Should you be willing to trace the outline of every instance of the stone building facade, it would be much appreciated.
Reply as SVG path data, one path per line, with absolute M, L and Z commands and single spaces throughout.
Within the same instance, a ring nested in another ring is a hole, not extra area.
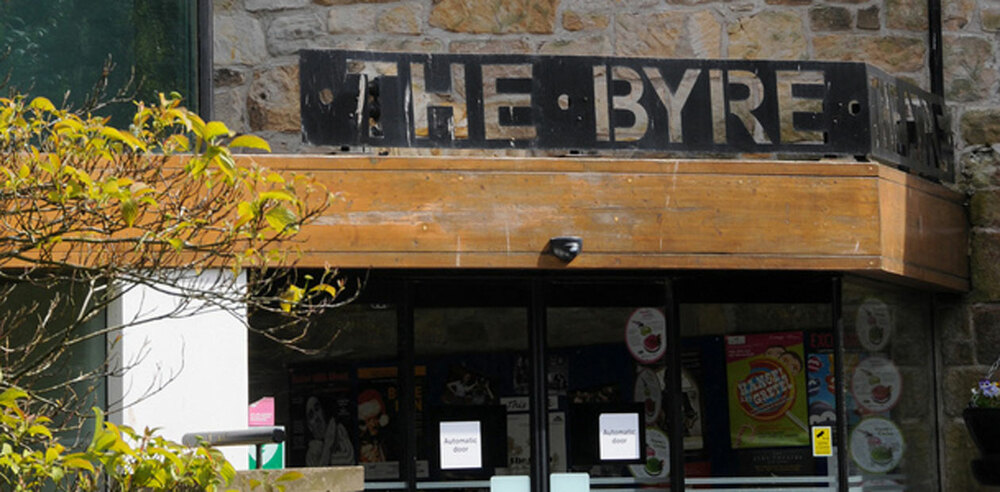
M 214 116 L 240 132 L 250 132 L 268 138 L 276 152 L 305 153 L 330 151 L 301 144 L 298 90 L 298 49 L 311 48 L 441 53 L 498 53 L 703 58 L 862 61 L 930 89 L 927 3 L 919 0 L 446 0 L 214 0 Z M 953 120 L 959 178 L 956 187 L 968 195 L 971 226 L 972 291 L 964 295 L 943 295 L 938 298 L 936 351 L 940 433 L 940 473 L 946 490 L 978 490 L 968 468 L 974 452 L 960 416 L 970 389 L 1000 353 L 1000 123 L 1000 102 L 997 52 L 1000 48 L 1000 6 L 989 0 L 945 0 L 942 6 L 944 89 Z

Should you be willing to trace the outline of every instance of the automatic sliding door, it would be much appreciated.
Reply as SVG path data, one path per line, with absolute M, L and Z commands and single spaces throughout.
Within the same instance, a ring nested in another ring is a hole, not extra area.
M 558 481 L 562 473 L 587 473 L 592 489 L 635 490 L 667 490 L 670 484 L 670 444 L 667 395 L 668 325 L 663 308 L 667 300 L 663 283 L 633 278 L 628 283 L 552 282 L 547 294 L 547 341 L 549 412 L 550 471 Z
M 526 282 L 450 280 L 446 282 L 418 282 L 414 284 L 414 363 L 418 373 L 417 391 L 421 395 L 416 426 L 420 431 L 417 437 L 417 488 L 425 490 L 487 491 L 493 475 L 530 475 L 530 443 L 531 431 L 528 418 L 530 379 Z

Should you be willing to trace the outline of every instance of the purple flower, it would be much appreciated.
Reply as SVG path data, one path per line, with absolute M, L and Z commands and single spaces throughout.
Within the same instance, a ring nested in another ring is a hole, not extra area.
M 979 382 L 980 389 L 984 396 L 991 397 L 996 397 L 1000 396 L 1000 386 L 998 383 L 989 381 L 988 379 L 984 379 Z

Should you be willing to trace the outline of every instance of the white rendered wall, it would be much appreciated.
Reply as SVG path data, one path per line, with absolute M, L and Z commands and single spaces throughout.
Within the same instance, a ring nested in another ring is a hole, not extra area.
M 248 374 L 247 331 L 242 321 L 229 312 L 206 308 L 205 303 L 195 302 L 187 307 L 203 311 L 189 317 L 160 320 L 123 329 L 117 336 L 110 335 L 110 352 L 118 363 L 132 366 L 122 376 L 109 380 L 110 419 L 140 431 L 146 427 L 159 428 L 160 435 L 179 443 L 184 433 L 244 429 L 248 427 Z M 178 306 L 179 300 L 176 296 L 140 286 L 128 291 L 109 312 L 109 327 L 169 312 Z M 248 465 L 248 450 L 246 446 L 219 448 L 236 469 L 246 469 Z M 207 286 L 220 275 L 232 275 L 227 272 L 212 271 L 202 273 L 197 282 Z M 235 287 L 243 287 L 243 277 L 237 280 Z

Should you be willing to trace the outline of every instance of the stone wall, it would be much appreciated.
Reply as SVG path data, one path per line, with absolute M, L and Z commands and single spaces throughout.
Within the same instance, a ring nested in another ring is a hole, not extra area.
M 477 53 L 572 54 L 688 58 L 742 58 L 865 61 L 929 88 L 926 0 L 262 0 L 215 0 L 215 116 L 241 132 L 253 132 L 270 140 L 276 152 L 320 152 L 301 143 L 299 118 L 297 50 L 304 48 L 364 49 L 382 51 Z M 968 296 L 942 297 L 938 307 L 939 415 L 942 450 L 940 466 L 947 490 L 976 490 L 967 468 L 972 451 L 960 417 L 969 389 L 1000 352 L 1000 176 L 1000 101 L 996 54 L 1000 29 L 1000 5 L 994 0 L 943 0 L 942 14 L 946 96 L 953 115 L 960 175 L 956 188 L 969 192 L 973 239 L 971 247 L 973 290 Z
M 215 116 L 239 131 L 256 133 L 268 138 L 278 151 L 311 151 L 300 144 L 297 87 L 297 50 L 304 48 L 355 49 L 381 51 L 635 56 L 673 58 L 727 58 L 866 61 L 927 87 L 926 15 L 923 0 L 834 0 L 829 2 L 805 0 L 503 0 L 215 0 Z M 971 24 L 976 11 L 970 0 L 957 0 L 947 8 L 948 27 L 957 31 Z M 984 72 L 962 62 L 963 71 L 951 85 L 962 85 L 961 95 L 969 100 L 984 92 L 974 87 Z M 989 37 L 962 37 L 959 51 L 983 65 L 981 46 Z

